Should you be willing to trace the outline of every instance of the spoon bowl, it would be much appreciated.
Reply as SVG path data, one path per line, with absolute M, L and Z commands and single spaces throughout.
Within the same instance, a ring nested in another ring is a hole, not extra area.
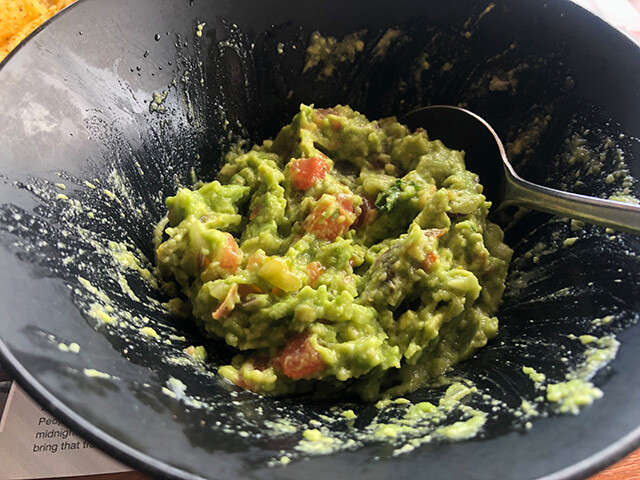
M 488 122 L 478 115 L 461 107 L 445 105 L 434 105 L 425 107 L 412 111 L 401 118 L 401 122 L 413 129 L 421 127 L 427 131 L 430 137 L 440 139 L 447 147 L 465 151 L 466 167 L 479 175 L 487 199 L 493 203 L 494 212 L 508 206 L 518 206 L 579 220 L 598 225 L 636 234 L 640 234 L 640 206 L 589 196 L 562 191 L 535 184 L 521 178 L 514 170 L 508 159 L 503 145 L 498 135 Z

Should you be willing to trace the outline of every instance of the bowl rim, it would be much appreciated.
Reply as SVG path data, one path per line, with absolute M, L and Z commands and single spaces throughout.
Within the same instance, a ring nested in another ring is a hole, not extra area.
M 129 446 L 101 429 L 77 413 L 54 395 L 41 383 L 28 370 L 15 356 L 4 340 L 0 337 L 0 362 L 17 384 L 38 404 L 68 427 L 112 458 L 141 473 L 169 479 L 190 480 L 208 480 L 208 479 L 173 466 Z M 607 447 L 588 457 L 551 474 L 536 478 L 536 480 L 578 480 L 587 478 L 600 472 L 614 464 L 640 447 L 640 424 L 637 427 Z M 33 41 L 35 37 L 56 20 L 89 0 L 76 0 L 49 18 L 36 28 L 0 61 L 0 70 L 16 55 Z M 604 23 L 640 48 L 640 39 L 633 38 L 630 33 L 615 26 L 601 16 L 580 4 L 570 0 L 552 0 L 558 3 L 563 3 L 580 9 Z
M 113 458 L 136 470 L 165 478 L 191 480 L 208 480 L 203 477 L 189 473 L 143 453 L 127 445 L 116 438 L 108 434 L 73 410 L 55 396 L 43 385 L 18 361 L 4 341 L 0 337 L 0 362 L 22 389 L 35 401 L 48 412 L 61 421 L 66 426 Z

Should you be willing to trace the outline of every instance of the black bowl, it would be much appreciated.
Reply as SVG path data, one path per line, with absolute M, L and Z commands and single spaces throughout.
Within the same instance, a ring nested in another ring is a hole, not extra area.
M 223 152 L 240 139 L 257 141 L 274 136 L 303 102 L 324 106 L 347 103 L 372 118 L 402 114 L 429 103 L 462 104 L 488 119 L 507 143 L 514 163 L 525 178 L 559 188 L 606 197 L 622 190 L 637 197 L 640 164 L 640 49 L 632 40 L 567 0 L 322 1 L 80 0 L 42 28 L 5 60 L 0 69 L 0 269 L 2 273 L 0 353 L 7 368 L 36 400 L 88 440 L 136 468 L 171 478 L 443 478 L 472 479 L 575 478 L 586 476 L 621 457 L 640 444 L 640 325 L 640 239 L 528 211 L 505 223 L 506 239 L 516 252 L 499 317 L 502 325 L 498 337 L 454 371 L 500 402 L 480 435 L 469 441 L 426 443 L 409 454 L 394 456 L 389 444 L 371 443 L 334 455 L 305 456 L 294 449 L 301 432 L 265 436 L 269 419 L 287 414 L 292 423 L 303 427 L 332 406 L 309 398 L 266 399 L 235 389 L 215 375 L 215 366 L 228 360 L 230 352 L 218 343 L 204 340 L 188 321 L 172 318 L 160 305 L 164 297 L 148 277 L 154 224 L 164 215 L 163 199 L 180 185 L 214 177 Z M 560 415 L 541 403 L 542 416 L 527 423 L 513 413 L 524 397 L 534 402 L 538 393 L 520 367 L 528 364 L 556 381 L 579 362 L 585 347 L 572 335 L 615 335 L 621 344 L 617 357 L 592 379 L 605 395 L 577 415 Z M 315 30 L 339 40 L 355 31 L 364 43 L 327 75 L 323 63 L 304 70 L 307 41 Z M 187 345 L 204 343 L 211 354 L 206 365 L 189 362 L 181 352 Z M 375 406 L 349 403 L 361 420 L 374 415 Z M 409 397 L 413 401 L 436 398 L 440 391 L 422 390 Z M 187 385 L 187 397 L 169 383 L 171 376 Z M 284 454 L 294 457 L 290 465 L 268 466 Z M 140 334 L 143 327 L 153 327 L 160 340 Z M 77 354 L 61 346 L 78 343 Z

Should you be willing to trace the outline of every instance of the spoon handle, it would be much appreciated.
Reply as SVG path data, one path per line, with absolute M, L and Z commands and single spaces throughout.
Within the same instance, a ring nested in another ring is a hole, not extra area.
M 515 205 L 574 219 L 635 234 L 640 234 L 640 206 L 621 202 L 561 191 L 531 183 L 515 175 L 507 173 L 508 177 L 506 184 L 503 205 Z

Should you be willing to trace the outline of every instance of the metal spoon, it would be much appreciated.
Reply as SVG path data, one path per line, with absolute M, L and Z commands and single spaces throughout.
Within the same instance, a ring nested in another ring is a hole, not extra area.
M 506 206 L 515 205 L 636 234 L 640 234 L 640 206 L 552 189 L 526 181 L 517 175 L 507 158 L 503 144 L 494 130 L 483 118 L 465 109 L 453 106 L 439 105 L 417 109 L 399 119 L 411 129 L 423 127 L 432 139 L 440 139 L 447 147 L 465 151 L 465 159 L 469 170 L 478 174 L 484 187 L 484 194 L 497 210 Z

